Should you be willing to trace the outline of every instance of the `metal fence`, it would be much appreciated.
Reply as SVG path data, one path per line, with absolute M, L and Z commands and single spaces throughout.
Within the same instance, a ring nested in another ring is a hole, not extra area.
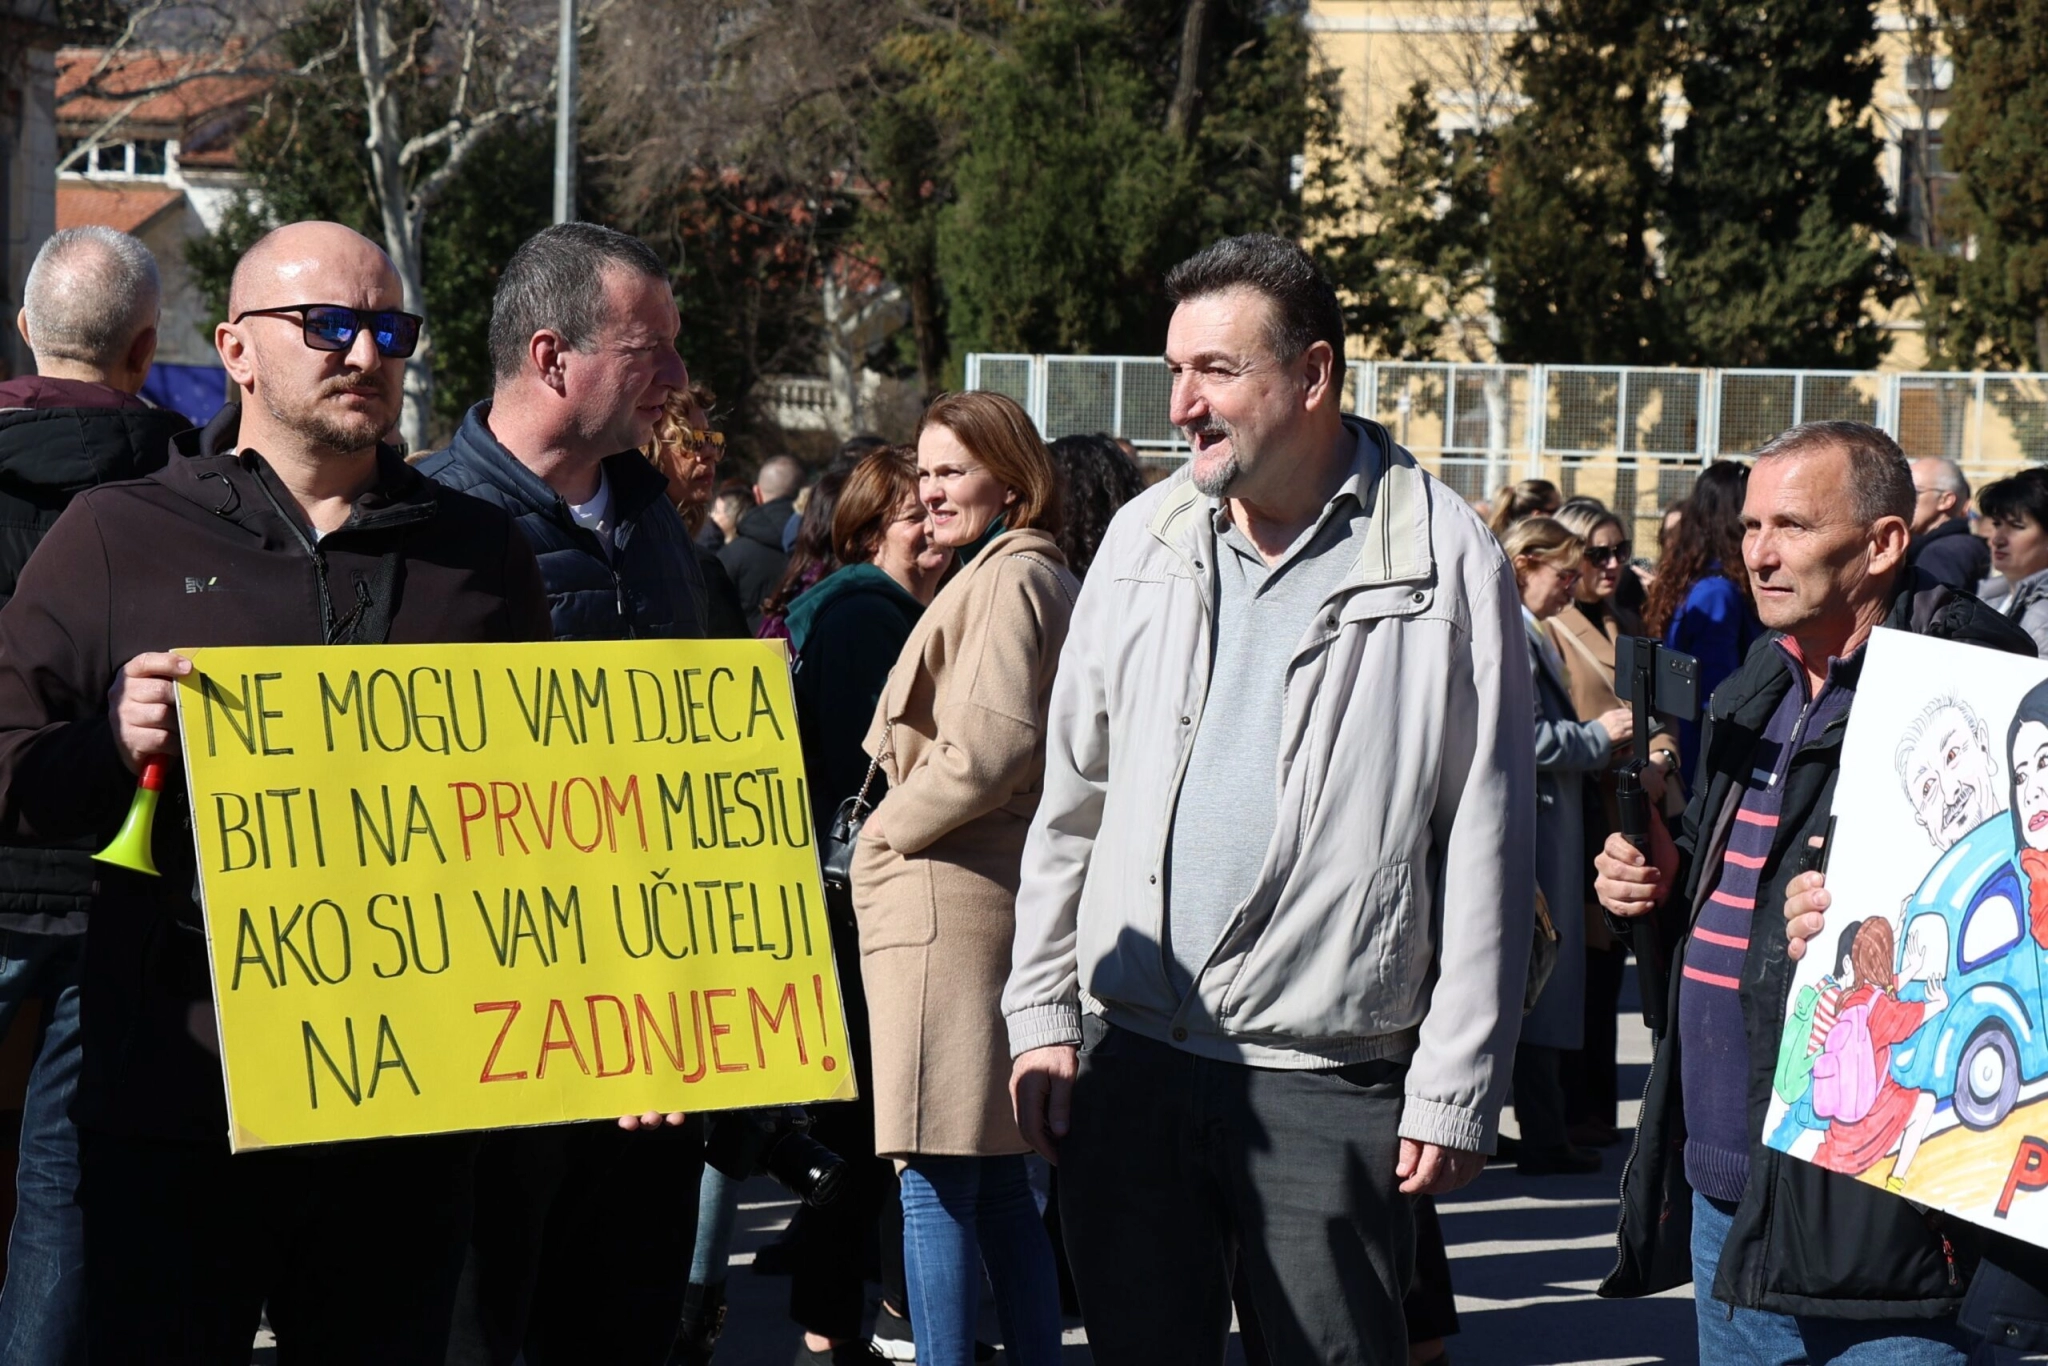
M 1747 454 L 1790 425 L 1813 420 L 1851 418 L 1890 431 L 1910 456 L 1945 456 L 1958 462 L 1975 486 L 2031 463 L 2048 462 L 2048 374 L 1738 370 L 1352 361 L 1344 390 L 1345 409 L 1373 417 L 1459 493 L 1475 499 L 1522 477 L 1550 478 L 1568 495 L 1587 493 L 1636 518 L 1638 543 L 1647 543 L 1664 508 L 1684 497 L 1706 462 Z M 1130 439 L 1152 465 L 1174 465 L 1188 448 L 1168 416 L 1169 377 L 1158 357 L 1065 356 L 976 353 L 966 359 L 966 387 L 1004 392 L 1026 407 L 1046 437 L 1099 432 Z

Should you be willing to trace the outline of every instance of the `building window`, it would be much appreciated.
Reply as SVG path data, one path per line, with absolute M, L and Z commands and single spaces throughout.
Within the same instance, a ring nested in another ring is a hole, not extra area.
M 1941 129 L 1907 129 L 1900 136 L 1900 172 L 1899 179 L 1900 209 L 1905 220 L 1908 239 L 1924 248 L 1954 250 L 1943 236 L 1941 225 L 1941 207 L 1956 178 L 1946 166 L 1943 154 L 1943 133 Z
M 1945 92 L 1952 88 L 1954 76 L 1953 60 L 1948 54 L 1916 53 L 1908 56 L 1904 65 L 1904 85 L 1908 92 L 1918 94 Z
M 67 172 L 94 177 L 164 178 L 168 170 L 167 141 L 159 139 L 144 139 L 130 142 L 103 143 L 69 163 Z M 60 164 L 73 155 L 85 140 L 78 138 L 67 138 L 60 141 Z

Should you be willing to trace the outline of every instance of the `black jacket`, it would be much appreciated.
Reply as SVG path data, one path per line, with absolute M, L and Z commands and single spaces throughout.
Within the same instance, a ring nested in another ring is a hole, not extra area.
M 736 588 L 750 632 L 759 626 L 762 602 L 782 580 L 789 558 L 782 548 L 782 533 L 794 510 L 794 499 L 781 499 L 755 507 L 740 518 L 734 538 L 718 553 Z
M 795 660 L 792 684 L 815 820 L 819 830 L 825 830 L 841 802 L 858 793 L 871 765 L 862 745 L 887 678 L 925 607 L 872 564 L 855 564 L 828 575 L 794 600 L 786 617 Z M 877 805 L 887 785 L 878 769 L 868 800 Z
M 1956 1312 L 1982 1243 L 1972 1226 L 1752 1141 L 1750 1179 L 1735 1214 L 1712 1293 L 1725 1304 L 1780 1313 L 1871 1319 L 1928 1319 Z M 1753 646 L 1742 668 L 1714 692 L 1702 732 L 1702 757 L 1678 842 L 1681 859 L 1674 893 L 1659 912 L 1663 942 L 1673 945 L 1668 1016 L 1675 1021 L 1685 937 L 1714 881 L 1757 740 L 1792 682 L 1772 636 Z M 1808 840 L 1827 829 L 1847 712 L 1803 744 L 1786 775 L 1780 821 L 1756 902 L 1740 997 L 1750 1060 L 1749 1132 L 1764 1132 L 1776 1051 L 1793 982 L 1783 915 L 1786 884 L 1803 869 Z M 1681 1285 L 1690 1279 L 1691 1191 L 1684 1174 L 1684 1126 L 1678 1032 L 1659 1037 L 1633 1151 L 1624 1169 L 1616 1267 L 1599 1289 L 1604 1297 L 1642 1296 Z M 2031 657 L 2033 641 L 1991 607 L 1908 571 L 1884 625 Z M 1839 666 L 1853 682 L 1864 661 L 1860 656 Z
M 172 438 L 192 425 L 179 414 L 132 400 L 116 405 L 113 391 L 107 391 L 109 402 L 93 406 L 32 406 L 0 410 L 0 608 L 12 597 L 24 565 L 75 494 L 100 484 L 142 477 L 165 465 Z M 61 916 L 86 910 L 94 877 L 89 839 L 50 846 L 0 845 L 0 914 L 15 916 Z M 54 395 L 62 403 L 65 389 L 100 389 L 104 386 L 54 385 L 46 381 L 36 386 L 14 385 L 25 397 Z
M 666 479 L 636 451 L 625 451 L 602 462 L 611 492 L 612 552 L 609 557 L 596 534 L 576 523 L 561 495 L 504 449 L 487 427 L 488 400 L 471 408 L 447 449 L 422 458 L 416 468 L 431 479 L 495 505 L 512 516 L 536 555 L 547 592 L 554 635 L 557 640 L 603 640 L 649 638 L 703 638 L 706 615 L 705 586 L 690 536 L 666 494 Z
M 699 541 L 695 543 L 697 562 L 705 584 L 707 605 L 706 636 L 715 639 L 739 639 L 752 637 L 734 584 L 715 551 Z
M 546 639 L 547 620 L 534 556 L 502 511 L 422 478 L 391 450 L 379 452 L 379 484 L 356 501 L 348 522 L 315 542 L 296 507 L 257 451 L 232 451 L 241 409 L 231 404 L 201 433 L 185 433 L 167 467 L 144 479 L 104 485 L 77 495 L 33 555 L 0 619 L 0 832 L 10 838 L 78 840 L 97 848 L 119 827 L 136 785 L 113 743 L 106 693 L 121 667 L 137 654 L 186 646 L 495 642 Z M 180 767 L 168 773 L 151 845 L 160 878 L 99 866 L 90 905 L 81 1000 L 83 1063 L 72 1115 L 82 1127 L 222 1143 L 228 1130 L 220 1060 L 188 1032 L 187 1011 L 212 996 L 196 882 L 190 803 Z
M 1919 568 L 1934 580 L 1959 592 L 1975 594 L 1979 585 L 1992 574 L 1988 543 L 1970 530 L 1967 518 L 1960 517 L 1943 522 L 1912 541 L 1908 554 L 1908 564 Z

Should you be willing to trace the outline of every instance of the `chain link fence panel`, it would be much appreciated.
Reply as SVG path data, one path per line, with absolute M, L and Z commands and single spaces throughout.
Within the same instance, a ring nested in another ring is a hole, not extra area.
M 1794 424 L 1845 419 L 1875 425 L 1892 434 L 1910 457 L 1939 456 L 1957 461 L 1974 487 L 2033 463 L 2048 463 L 2048 374 L 1685 369 L 1355 361 L 1346 366 L 1343 407 L 1376 419 L 1458 494 L 1479 503 L 1519 478 L 1548 478 L 1566 494 L 1595 496 L 1632 521 L 1636 544 L 1652 547 L 1664 510 L 1687 496 L 1700 469 L 1712 459 L 1745 457 Z M 967 357 L 967 387 L 1004 392 L 1025 407 L 1046 437 L 1098 432 L 1131 441 L 1148 467 L 1169 471 L 1186 458 L 1187 444 L 1170 419 L 1171 380 L 1158 357 L 1066 356 L 978 353 Z

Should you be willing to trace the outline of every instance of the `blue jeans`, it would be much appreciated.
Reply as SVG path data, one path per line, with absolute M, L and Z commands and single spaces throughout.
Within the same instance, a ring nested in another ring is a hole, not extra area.
M 736 1223 L 738 1194 L 741 1183 L 707 1162 L 701 1176 L 695 1244 L 688 1278 L 690 1283 L 703 1286 L 721 1285 L 728 1279 L 729 1251 Z
M 79 1181 L 78 1135 L 67 1116 L 80 1069 L 78 982 L 84 936 L 0 932 L 0 1035 L 5 1033 L 27 996 L 41 998 L 44 1020 L 42 1041 L 30 1076 L 23 1110 L 17 1174 L 17 1210 L 8 1244 L 6 1281 L 0 1289 L 0 1360 L 12 1366 L 63 1366 L 84 1360 L 84 1241 L 82 1217 L 76 1199 Z
M 983 1263 L 993 1286 L 1006 1358 L 1022 1366 L 1059 1366 L 1061 1346 L 1058 1287 L 1050 1243 L 1020 1155 L 995 1157 L 921 1156 L 910 1158 L 901 1175 L 907 1289 L 919 1366 L 972 1366 Z
M 1954 1318 L 1930 1321 L 1867 1321 L 1809 1316 L 1792 1316 L 1730 1306 L 1712 1297 L 1712 1287 L 1735 1207 L 1695 1193 L 1691 1247 L 1701 1366 L 1963 1366 L 1967 1359 L 1965 1339 Z

